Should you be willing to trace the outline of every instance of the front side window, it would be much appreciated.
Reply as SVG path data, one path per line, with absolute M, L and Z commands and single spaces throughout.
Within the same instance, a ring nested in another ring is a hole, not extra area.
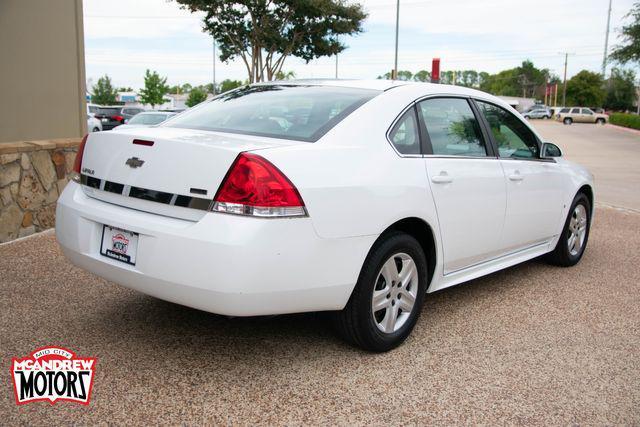
M 560 110 L 560 113 L 569 113 L 570 109 L 568 108 L 564 108 Z
M 498 147 L 499 156 L 503 158 L 537 158 L 539 149 L 537 139 L 531 130 L 519 119 L 513 114 L 502 108 L 492 104 L 480 101 L 476 102 L 488 123 Z
M 274 84 L 268 85 L 249 86 L 225 93 L 211 100 L 189 110 L 162 126 L 207 130 L 272 137 L 312 142 L 316 141 L 353 111 L 382 91 L 375 90 L 339 87 Z
M 582 114 L 588 115 L 592 115 L 594 114 L 593 111 L 587 108 L 583 108 L 582 110 Z
M 418 130 L 418 126 L 414 109 L 410 108 L 396 123 L 389 134 L 392 143 L 399 153 L 404 154 L 421 154 L 419 135 Z
M 417 109 L 423 118 L 434 155 L 440 155 L 486 157 L 487 153 L 484 140 L 482 136 L 479 124 L 467 100 L 460 98 L 433 98 L 420 102 Z

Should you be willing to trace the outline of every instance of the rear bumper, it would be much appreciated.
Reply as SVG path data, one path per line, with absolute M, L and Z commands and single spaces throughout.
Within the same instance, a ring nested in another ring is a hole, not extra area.
M 178 219 L 147 213 L 96 200 L 85 195 L 80 185 L 70 182 L 58 201 L 56 216 L 56 235 L 66 257 L 76 265 L 106 279 L 159 298 L 214 313 L 237 316 L 245 316 L 342 309 L 348 300 L 368 251 L 377 236 L 367 236 L 342 239 L 321 239 L 316 234 L 310 218 L 284 219 L 258 219 L 210 212 L 197 222 Z M 131 266 L 100 255 L 100 245 L 104 223 L 139 233 L 136 266 Z

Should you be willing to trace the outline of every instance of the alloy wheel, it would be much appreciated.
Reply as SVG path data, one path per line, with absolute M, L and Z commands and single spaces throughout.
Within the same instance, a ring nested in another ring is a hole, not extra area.
M 573 212 L 569 224 L 569 235 L 567 241 L 568 250 L 572 256 L 578 255 L 584 244 L 587 230 L 587 212 L 585 206 L 581 204 L 577 204 Z
M 372 313 L 374 321 L 379 330 L 385 333 L 392 333 L 400 329 L 408 320 L 415 306 L 418 289 L 418 273 L 416 265 L 412 257 L 405 253 L 397 253 L 387 259 L 377 275 L 372 298 Z

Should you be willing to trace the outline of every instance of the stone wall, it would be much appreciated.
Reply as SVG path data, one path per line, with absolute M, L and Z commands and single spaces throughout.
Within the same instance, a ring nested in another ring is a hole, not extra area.
M 0 143 L 0 243 L 26 236 L 53 227 L 55 223 L 56 200 L 68 181 L 72 169 L 80 139 L 57 139 L 42 141 Z

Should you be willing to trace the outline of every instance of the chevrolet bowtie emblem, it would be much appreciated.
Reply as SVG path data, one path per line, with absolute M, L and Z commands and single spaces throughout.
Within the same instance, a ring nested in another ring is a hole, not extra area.
M 144 160 L 142 160 L 136 157 L 133 157 L 126 160 L 125 164 L 131 167 L 132 168 L 136 168 L 140 167 L 144 164 Z

